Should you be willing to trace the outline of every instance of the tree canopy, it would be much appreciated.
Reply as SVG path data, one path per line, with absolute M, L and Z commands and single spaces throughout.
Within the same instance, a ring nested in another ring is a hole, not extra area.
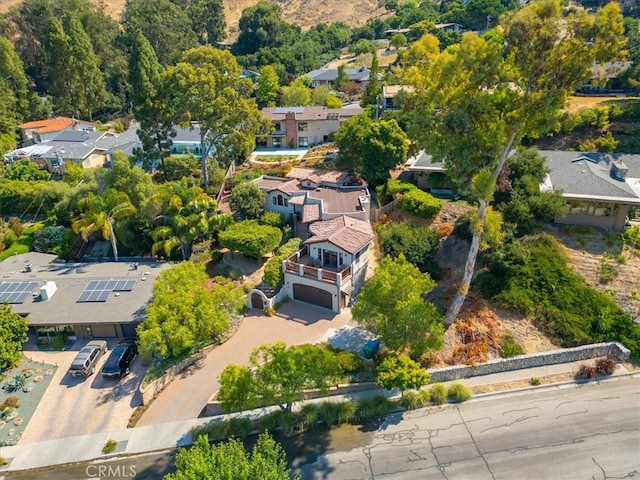
M 403 395 L 406 389 L 418 389 L 429 383 L 430 379 L 430 374 L 418 363 L 411 359 L 405 354 L 394 355 L 390 354 L 380 362 L 376 369 L 377 374 L 376 379 L 376 383 L 383 388 L 390 390 L 394 388 L 400 389 Z
M 473 274 L 475 262 L 484 228 L 487 206 L 493 195 L 498 177 L 511 151 L 525 136 L 535 138 L 555 127 L 557 116 L 567 98 L 582 82 L 589 78 L 593 62 L 615 59 L 621 48 L 622 18 L 618 4 L 610 3 L 591 16 L 584 12 L 575 12 L 563 18 L 559 0 L 543 0 L 506 15 L 499 31 L 482 37 L 472 33 L 465 33 L 460 44 L 453 45 L 441 52 L 433 48 L 425 49 L 405 65 L 404 79 L 416 89 L 411 98 L 413 117 L 409 124 L 409 134 L 419 147 L 424 148 L 438 161 L 444 161 L 450 178 L 454 180 L 463 191 L 470 192 L 479 202 L 478 216 L 461 286 L 447 312 L 446 324 L 453 323 L 465 299 Z
M 22 356 L 22 350 L 23 344 L 27 341 L 28 321 L 26 318 L 12 311 L 11 306 L 5 303 L 0 305 L 0 370 L 11 367 L 19 362 Z
M 217 397 L 226 412 L 253 408 L 260 404 L 272 405 L 276 404 L 284 411 L 291 411 L 292 403 L 301 399 L 304 389 L 319 389 L 326 392 L 330 386 L 340 374 L 342 370 L 335 356 L 330 350 L 313 345 L 293 346 L 287 348 L 283 341 L 272 344 L 264 344 L 254 350 L 250 358 L 251 368 L 232 364 L 226 367 L 220 377 L 220 390 Z
M 390 176 L 389 170 L 405 161 L 408 148 L 407 138 L 395 119 L 374 121 L 367 114 L 361 114 L 353 117 L 343 123 L 336 133 L 336 144 L 339 148 L 339 153 L 336 164 L 339 168 L 350 168 L 360 173 L 371 185 L 383 184 Z
M 246 220 L 233 224 L 218 234 L 219 240 L 222 245 L 232 251 L 238 251 L 248 256 L 259 260 L 268 253 L 273 251 L 280 243 L 282 239 L 282 231 L 278 228 L 268 225 L 260 225 L 256 220 Z
M 204 265 L 198 265 L 188 262 L 184 262 L 162 272 L 158 277 L 153 287 L 153 299 L 147 310 L 147 317 L 136 329 L 140 339 L 140 350 L 142 354 L 157 358 L 170 357 L 174 359 L 184 358 L 202 346 L 219 341 L 221 334 L 229 328 L 232 317 L 240 312 L 244 305 L 243 290 L 222 277 L 217 277 L 208 285 L 209 277 L 206 273 Z
M 264 208 L 266 200 L 266 193 L 262 190 L 258 184 L 251 182 L 243 182 L 235 187 L 232 191 L 229 201 L 232 210 L 241 214 L 244 219 L 257 219 L 261 217 L 264 212 Z
M 401 255 L 396 258 L 384 257 L 374 275 L 363 287 L 357 298 L 357 302 L 352 311 L 353 318 L 358 323 L 381 338 L 383 342 L 389 349 L 401 352 L 406 351 L 412 358 L 416 359 L 429 350 L 436 350 L 442 347 L 444 330 L 441 318 L 434 305 L 423 300 L 423 295 L 433 288 L 435 284 L 428 275 L 421 272 Z
M 165 475 L 163 480 L 289 480 L 291 476 L 282 447 L 267 433 L 262 433 L 249 454 L 240 440 L 232 439 L 214 445 L 210 444 L 205 436 L 200 436 L 189 449 L 181 448 L 177 453 L 175 462 L 176 472 Z

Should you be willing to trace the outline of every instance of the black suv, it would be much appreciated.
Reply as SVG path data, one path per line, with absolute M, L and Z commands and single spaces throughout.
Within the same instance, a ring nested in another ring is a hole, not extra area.
M 80 350 L 71 365 L 69 372 L 73 375 L 86 377 L 94 373 L 96 364 L 101 356 L 107 351 L 107 343 L 103 340 L 93 340 Z
M 103 377 L 112 378 L 119 378 L 126 375 L 130 372 L 130 366 L 137 355 L 138 351 L 137 346 L 134 341 L 125 339 L 113 348 L 110 354 L 102 368 L 101 373 Z

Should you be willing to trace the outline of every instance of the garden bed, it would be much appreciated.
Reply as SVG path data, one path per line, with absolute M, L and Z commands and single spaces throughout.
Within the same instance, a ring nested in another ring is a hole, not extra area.
M 49 385 L 58 367 L 54 365 L 23 359 L 19 365 L 15 367 L 1 372 L 4 377 L 1 383 L 2 389 L 2 409 L 2 420 L 0 420 L 0 446 L 8 446 L 17 444 L 25 430 Z

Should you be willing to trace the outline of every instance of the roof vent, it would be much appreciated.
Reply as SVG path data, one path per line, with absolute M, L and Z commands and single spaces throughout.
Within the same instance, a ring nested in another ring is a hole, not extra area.
M 628 167 L 621 161 L 616 162 L 612 162 L 610 173 L 610 175 L 613 179 L 624 182 L 626 179 L 628 171 Z
M 54 281 L 45 281 L 44 285 L 40 288 L 40 296 L 43 301 L 48 301 L 53 295 L 56 291 L 57 287 Z

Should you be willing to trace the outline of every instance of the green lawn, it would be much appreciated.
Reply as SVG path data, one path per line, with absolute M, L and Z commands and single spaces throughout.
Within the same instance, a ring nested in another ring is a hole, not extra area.
M 23 235 L 10 247 L 0 253 L 0 262 L 11 256 L 19 254 L 27 253 L 32 250 L 35 232 L 43 227 L 45 225 L 38 223 L 33 225 L 26 229 Z

